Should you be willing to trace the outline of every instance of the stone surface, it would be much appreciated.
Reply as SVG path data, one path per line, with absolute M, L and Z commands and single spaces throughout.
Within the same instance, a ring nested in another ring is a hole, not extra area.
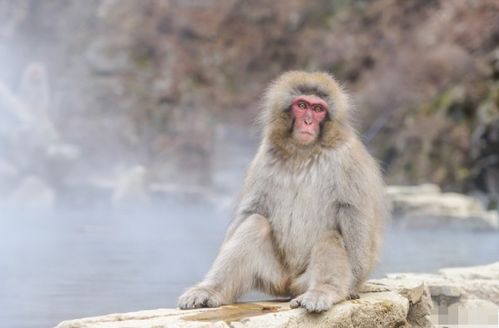
M 118 177 L 113 189 L 112 200 L 113 207 L 125 207 L 131 204 L 138 205 L 143 205 L 148 204 L 150 200 L 148 195 L 147 186 L 147 169 L 141 165 L 136 165 L 123 171 Z
M 433 310 L 430 318 L 433 324 L 460 324 L 478 325 L 483 324 L 498 325 L 499 301 L 499 261 L 488 265 L 460 268 L 448 268 L 439 270 L 437 274 L 419 274 L 411 273 L 389 274 L 387 278 L 371 281 L 370 285 L 378 283 L 391 286 L 408 286 L 420 283 L 427 285 L 432 299 Z
M 437 274 L 391 273 L 386 278 L 370 280 L 364 287 L 360 299 L 345 301 L 336 305 L 328 312 L 321 314 L 308 314 L 304 309 L 290 309 L 287 301 L 267 301 L 235 304 L 213 309 L 199 309 L 184 311 L 176 309 L 162 309 L 121 314 L 116 314 L 66 321 L 59 324 L 56 328 L 113 328 L 122 327 L 135 328 L 152 327 L 156 328 L 169 327 L 288 327 L 430 327 L 436 325 L 488 325 L 493 326 L 498 324 L 499 298 L 499 262 L 475 267 L 442 269 Z
M 497 211 L 487 211 L 477 199 L 462 194 L 452 193 L 442 193 L 437 185 L 425 184 L 418 186 L 388 186 L 387 192 L 392 201 L 394 222 L 401 226 L 408 227 L 429 228 L 440 227 L 477 230 L 495 230 L 499 229 L 499 217 Z
M 377 291 L 389 291 L 387 290 L 395 291 L 408 300 L 410 305 L 407 317 L 407 321 L 411 326 L 418 327 L 431 327 L 432 325 L 430 316 L 432 308 L 432 304 L 430 292 L 427 285 L 425 284 L 423 280 L 418 279 L 399 281 L 395 279 L 384 279 L 380 280 L 372 280 L 364 286 L 364 291 L 368 291 L 372 292 Z
M 439 270 L 439 273 L 448 278 L 453 279 L 467 279 L 471 280 L 475 279 L 494 280 L 499 280 L 499 262 L 480 266 L 468 267 L 463 267 L 447 268 Z
M 213 309 L 180 310 L 168 309 L 145 311 L 123 314 L 113 314 L 105 316 L 61 322 L 56 328 L 109 328 L 126 327 L 131 328 L 154 327 L 230 327 L 299 327 L 399 327 L 407 325 L 406 317 L 409 311 L 409 300 L 396 292 L 388 291 L 364 293 L 360 299 L 340 303 L 324 314 L 308 314 L 304 309 L 290 309 L 288 302 L 260 302 L 235 304 Z

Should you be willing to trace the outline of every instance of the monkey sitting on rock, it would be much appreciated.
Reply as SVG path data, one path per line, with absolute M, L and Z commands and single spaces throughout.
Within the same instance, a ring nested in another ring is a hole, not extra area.
M 229 227 L 219 253 L 203 281 L 188 290 L 179 298 L 178 305 L 181 309 L 215 307 L 233 302 L 244 293 L 253 288 L 278 296 L 293 297 L 289 305 L 293 308 L 301 307 L 310 312 L 322 312 L 330 309 L 332 305 L 349 298 L 358 298 L 359 287 L 367 278 L 376 262 L 381 242 L 384 222 L 388 215 L 389 207 L 384 192 L 384 185 L 378 164 L 368 153 L 350 122 L 351 107 L 347 94 L 330 74 L 319 72 L 290 71 L 284 74 L 272 83 L 266 92 L 261 119 L 264 126 L 262 142 L 250 166 L 237 204 L 235 216 Z

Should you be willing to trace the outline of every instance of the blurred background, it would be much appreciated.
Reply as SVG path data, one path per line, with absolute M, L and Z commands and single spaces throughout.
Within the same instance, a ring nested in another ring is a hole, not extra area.
M 382 163 L 388 185 L 427 185 L 407 189 L 394 187 L 390 195 L 401 204 L 394 224 L 388 227 L 382 259 L 374 277 L 396 271 L 432 272 L 442 267 L 490 263 L 499 260 L 498 208 L 499 196 L 499 3 L 495 0 L 407 0 L 250 1 L 236 0 L 42 0 L 0 0 L 0 229 L 0 321 L 11 327 L 51 327 L 61 320 L 100 314 L 174 306 L 181 291 L 201 278 L 215 256 L 230 217 L 232 203 L 259 141 L 259 129 L 255 122 L 261 96 L 269 82 L 288 69 L 325 70 L 335 75 L 350 92 L 357 108 L 356 125 L 371 153 Z M 435 198 L 456 197 L 441 213 L 405 216 L 407 195 L 415 192 Z M 418 216 L 427 219 L 424 224 L 410 224 Z M 447 212 L 464 205 L 460 215 Z M 467 224 L 453 224 L 456 215 Z

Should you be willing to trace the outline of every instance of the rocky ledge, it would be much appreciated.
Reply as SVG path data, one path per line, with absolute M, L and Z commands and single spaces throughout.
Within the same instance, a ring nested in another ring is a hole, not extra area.
M 436 274 L 391 274 L 382 279 L 370 280 L 366 285 L 360 299 L 345 301 L 336 305 L 328 312 L 321 314 L 309 314 L 302 309 L 290 309 L 287 301 L 267 301 L 235 304 L 213 309 L 200 309 L 184 311 L 176 309 L 161 309 L 109 315 L 66 321 L 59 324 L 56 328 L 112 328 L 125 327 L 129 328 L 198 327 L 367 327 L 431 327 L 435 325 L 487 325 L 494 326 L 498 324 L 499 302 L 499 262 L 493 264 L 475 267 L 442 269 Z
M 393 205 L 393 220 L 395 224 L 403 227 L 416 228 L 445 228 L 471 230 L 499 230 L 499 216 L 497 210 L 487 210 L 479 200 L 470 196 L 456 193 L 442 192 L 438 186 L 430 184 L 425 184 L 416 186 L 388 186 L 387 193 L 391 200 Z

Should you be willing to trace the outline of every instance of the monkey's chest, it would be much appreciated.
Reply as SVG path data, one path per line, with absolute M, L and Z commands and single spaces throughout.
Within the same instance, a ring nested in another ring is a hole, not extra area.
M 278 183 L 279 189 L 272 194 L 272 202 L 274 205 L 274 210 L 269 219 L 273 229 L 273 236 L 276 244 L 283 259 L 292 271 L 301 272 L 306 268 L 313 247 L 323 233 L 332 227 L 334 223 L 332 215 L 329 210 L 330 206 L 324 201 L 329 197 L 325 197 L 326 189 L 320 182 L 312 181 L 291 180 Z

